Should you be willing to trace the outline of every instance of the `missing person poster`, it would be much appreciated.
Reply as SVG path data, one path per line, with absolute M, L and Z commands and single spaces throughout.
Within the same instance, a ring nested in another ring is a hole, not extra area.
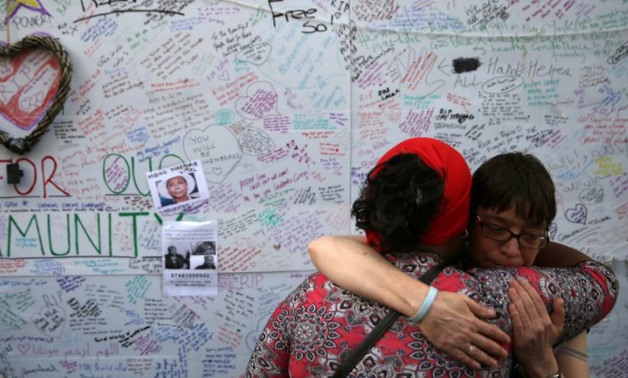
M 199 160 L 190 162 L 146 173 L 154 204 L 156 210 L 165 215 L 183 212 L 190 212 L 197 207 L 201 205 L 209 199 L 209 194 L 201 163 Z
M 163 226 L 163 244 L 164 256 L 163 285 L 164 295 L 175 296 L 208 296 L 213 297 L 217 296 L 218 276 L 217 243 L 217 222 L 212 220 L 203 222 L 175 221 L 164 221 Z

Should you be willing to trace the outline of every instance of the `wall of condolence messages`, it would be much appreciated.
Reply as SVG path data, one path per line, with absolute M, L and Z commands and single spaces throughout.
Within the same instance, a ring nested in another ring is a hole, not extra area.
M 628 211 L 628 3 L 603 1 L 292 1 L 33 1 L 19 0 L 0 3 L 5 22 L 0 27 L 0 127 L 3 144 L 0 150 L 0 373 L 7 377 L 168 376 L 235 377 L 243 372 L 256 339 L 274 307 L 314 269 L 305 246 L 320 235 L 357 233 L 349 211 L 371 167 L 385 151 L 403 139 L 418 136 L 434 137 L 453 145 L 465 156 L 472 170 L 497 153 L 517 150 L 533 153 L 544 162 L 557 184 L 558 214 L 550 229 L 551 238 L 608 263 L 626 286 Z M 206 261 L 217 269 L 200 272 L 170 272 L 181 282 L 203 284 L 201 277 L 212 276 L 212 295 L 169 295 L 164 285 L 166 251 L 162 225 L 177 221 L 212 222 L 216 235 L 175 241 L 188 271 Z M 589 361 L 593 377 L 617 377 L 628 352 L 628 319 L 621 311 L 628 303 L 623 290 L 613 313 L 589 331 Z M 191 202 L 170 207 L 176 195 L 167 193 L 164 173 L 194 165 L 194 180 L 185 182 Z M 29 35 L 60 43 L 70 62 L 60 61 L 61 51 L 20 45 Z M 45 130 L 26 152 L 15 150 Z

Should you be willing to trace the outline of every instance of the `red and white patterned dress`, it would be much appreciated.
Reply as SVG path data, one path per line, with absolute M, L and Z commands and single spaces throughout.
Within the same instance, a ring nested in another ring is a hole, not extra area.
M 260 335 L 249 361 L 245 377 L 329 377 L 346 357 L 388 312 L 388 308 L 350 293 L 332 283 L 319 273 L 313 273 L 277 306 Z M 559 341 L 565 341 L 586 330 L 606 316 L 614 306 L 620 285 L 612 271 L 597 262 L 589 261 L 570 268 L 513 268 L 483 269 L 476 268 L 465 271 L 449 267 L 439 274 L 432 284 L 440 290 L 464 293 L 481 303 L 496 310 L 499 315 L 493 322 L 512 336 L 512 327 L 507 309 L 510 302 L 507 293 L 509 282 L 520 277 L 526 278 L 548 303 L 550 298 L 562 297 L 565 301 L 565 320 L 564 331 Z M 353 377 L 509 377 L 513 361 L 508 357 L 498 368 L 477 370 L 469 368 L 441 352 L 425 338 L 418 326 L 408 323 L 405 317 L 400 317 L 351 372 Z M 386 256 L 401 270 L 417 278 L 439 261 L 432 255 L 404 255 L 396 257 Z

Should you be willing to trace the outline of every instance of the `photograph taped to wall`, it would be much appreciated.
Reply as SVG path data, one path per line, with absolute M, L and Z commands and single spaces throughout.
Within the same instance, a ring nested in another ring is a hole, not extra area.
M 217 296 L 218 278 L 216 246 L 217 242 L 217 221 L 200 222 L 178 221 L 165 221 L 162 230 L 163 239 L 162 243 L 164 254 L 163 261 L 164 265 L 163 278 L 164 295 L 173 296 L 209 296 L 213 297 Z
M 147 172 L 146 176 L 148 180 L 149 186 L 154 204 L 156 210 L 162 213 L 169 214 L 177 212 L 188 212 L 204 202 L 208 201 L 209 197 L 207 186 L 200 161 L 194 161 L 182 164 L 152 172 Z

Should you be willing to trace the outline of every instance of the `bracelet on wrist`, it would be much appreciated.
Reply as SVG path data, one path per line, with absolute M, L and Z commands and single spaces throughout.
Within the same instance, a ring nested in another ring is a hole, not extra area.
M 421 321 L 426 315 L 429 311 L 436 297 L 438 291 L 434 286 L 430 286 L 429 290 L 424 300 L 416 314 L 408 318 L 409 322 L 417 323 Z

